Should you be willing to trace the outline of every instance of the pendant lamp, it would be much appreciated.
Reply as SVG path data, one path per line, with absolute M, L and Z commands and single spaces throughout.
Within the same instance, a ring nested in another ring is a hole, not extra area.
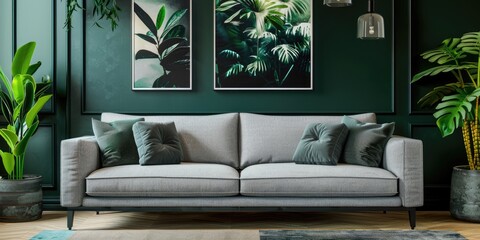
M 324 5 L 326 5 L 330 7 L 344 7 L 351 6 L 352 4 L 352 0 L 324 0 Z
M 368 0 L 368 13 L 362 15 L 358 18 L 357 25 L 357 38 L 365 40 L 370 40 L 383 39 L 385 38 L 384 27 L 384 21 L 382 16 L 374 12 L 374 0 Z

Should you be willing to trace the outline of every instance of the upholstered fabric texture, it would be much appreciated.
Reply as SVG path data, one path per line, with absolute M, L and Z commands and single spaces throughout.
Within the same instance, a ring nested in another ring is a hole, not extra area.
M 174 122 L 165 123 L 143 122 L 136 122 L 132 128 L 139 155 L 139 161 L 140 165 L 172 164 L 179 164 L 183 159 L 183 152 L 177 131 Z
M 399 178 L 399 195 L 402 200 L 402 205 L 406 207 L 418 207 L 423 206 L 424 201 L 423 170 L 423 144 L 421 140 L 414 139 L 398 136 L 393 136 L 386 144 L 383 164 L 383 168 L 388 170 L 394 174 Z
M 394 123 L 376 124 L 362 122 L 347 116 L 343 116 L 342 122 L 349 128 L 349 133 L 345 145 L 342 160 L 346 163 L 374 167 L 379 167 L 381 163 L 386 143 L 393 134 L 395 125 Z
M 336 165 L 342 153 L 343 147 L 348 134 L 348 128 L 343 124 L 319 123 L 314 123 L 307 125 L 307 126 L 293 156 L 293 160 L 298 164 L 309 164 L 332 165 Z
M 90 174 L 86 179 L 86 193 L 91 196 L 106 197 L 213 197 L 238 195 L 239 191 L 239 174 L 237 170 L 229 166 L 221 164 L 189 163 L 182 163 L 171 165 L 153 165 L 149 166 L 133 165 L 129 165 L 98 169 Z
M 247 167 L 240 173 L 241 190 L 241 194 L 247 196 L 255 196 L 276 197 L 283 196 L 312 197 L 360 197 L 393 196 L 398 193 L 398 184 L 397 177 L 390 172 L 380 168 L 375 168 L 346 164 L 340 164 L 335 166 L 317 165 L 309 165 L 290 163 L 272 163 L 270 164 L 259 164 Z
M 293 162 L 292 157 L 300 140 L 306 126 L 310 123 L 341 123 L 342 116 L 275 116 L 245 113 L 240 113 L 240 168 L 242 169 L 254 164 L 264 163 L 287 162 Z M 365 114 L 353 115 L 352 117 L 360 121 L 375 123 L 377 118 L 373 112 Z
M 244 113 L 233 113 L 205 116 L 148 116 L 146 120 L 152 122 L 175 122 L 182 146 L 186 162 L 178 164 L 143 166 L 136 164 L 101 168 L 101 153 L 96 137 L 85 137 L 62 140 L 60 165 L 61 171 L 61 203 L 63 207 L 179 207 L 183 208 L 222 207 L 267 207 L 277 208 L 282 207 L 417 207 L 423 204 L 423 159 L 422 142 L 418 140 L 394 136 L 389 139 L 385 147 L 381 168 L 376 168 L 340 163 L 336 166 L 295 164 L 292 157 L 306 126 L 310 123 L 341 123 L 343 116 L 272 116 Z M 101 118 L 105 123 L 120 120 L 137 119 L 139 116 L 104 113 Z M 354 116 L 359 121 L 375 122 L 375 114 L 364 114 Z M 240 163 L 244 166 L 240 173 Z
M 137 119 L 126 120 L 122 120 L 111 122 L 103 122 L 92 118 L 92 128 L 99 146 L 102 153 L 102 166 L 105 167 L 132 164 L 138 164 L 139 159 L 136 145 L 134 140 L 132 128 L 133 124 L 139 121 L 143 121 L 143 118 L 135 118 Z
M 60 199 L 62 207 L 78 207 L 82 205 L 83 198 L 85 194 L 85 178 L 92 172 L 100 167 L 100 158 L 101 154 L 95 137 L 91 136 L 81 137 L 62 140 L 60 147 L 61 162 L 60 181 Z
M 144 116 L 146 122 L 174 122 L 179 135 L 184 155 L 184 161 L 190 162 L 207 163 L 216 163 L 223 164 L 238 168 L 239 164 L 238 155 L 238 113 L 221 114 L 204 116 Z M 138 116 L 112 113 L 102 113 L 102 121 L 113 121 L 138 118 Z
M 335 197 L 331 198 L 323 197 L 251 197 L 244 196 L 226 197 L 170 197 L 166 198 L 156 197 L 146 197 L 142 198 L 134 197 L 112 197 L 106 198 L 85 196 L 82 206 L 89 207 L 180 207 L 186 208 L 191 207 L 232 207 L 232 211 L 238 210 L 238 207 L 276 207 L 298 207 L 302 208 L 307 207 L 397 207 L 402 206 L 399 196 L 385 197 Z M 279 209 L 271 209 L 274 211 Z

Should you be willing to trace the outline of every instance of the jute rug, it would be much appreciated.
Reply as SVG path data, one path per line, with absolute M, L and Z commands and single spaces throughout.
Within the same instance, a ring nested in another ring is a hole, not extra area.
M 86 230 L 70 231 L 62 230 L 50 231 L 43 231 L 31 238 L 34 240 L 46 239 L 53 240 L 79 240 L 102 239 L 119 239 L 152 240 L 340 240 L 384 240 L 449 240 L 451 239 L 459 240 L 467 239 L 457 233 L 449 231 L 409 230 L 401 230 L 397 231 L 387 230 L 292 230 L 193 230 Z

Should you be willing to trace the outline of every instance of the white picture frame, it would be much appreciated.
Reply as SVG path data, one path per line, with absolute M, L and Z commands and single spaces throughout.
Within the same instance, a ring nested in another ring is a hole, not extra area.
M 132 90 L 192 90 L 192 70 L 191 66 L 192 60 L 192 4 L 191 0 L 132 0 Z

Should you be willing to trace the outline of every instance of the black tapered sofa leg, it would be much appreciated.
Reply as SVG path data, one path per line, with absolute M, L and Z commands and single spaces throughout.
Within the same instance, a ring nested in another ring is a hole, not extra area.
M 416 209 L 414 208 L 412 208 L 408 210 L 409 214 L 409 218 L 410 226 L 412 230 L 415 229 L 416 225 Z
M 73 226 L 74 215 L 74 211 L 72 210 L 68 210 L 67 213 L 67 224 L 68 230 L 71 230 Z

